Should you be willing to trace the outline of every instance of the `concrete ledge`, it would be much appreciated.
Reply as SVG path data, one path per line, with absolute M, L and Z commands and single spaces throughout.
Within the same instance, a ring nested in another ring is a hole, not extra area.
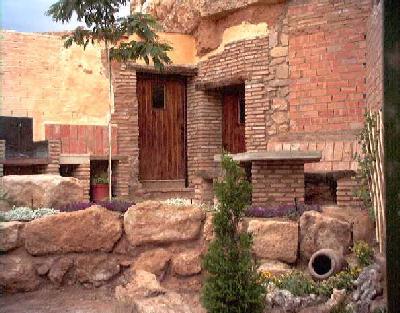
M 319 162 L 322 157 L 322 153 L 318 151 L 262 151 L 258 152 L 247 152 L 235 154 L 227 154 L 230 156 L 236 161 L 241 162 L 264 161 L 303 161 L 304 163 Z M 214 156 L 214 162 L 220 162 L 223 155 L 219 154 Z
M 90 155 L 88 154 L 69 154 L 67 155 L 60 155 L 59 163 L 62 165 L 67 164 L 71 165 L 90 164 Z

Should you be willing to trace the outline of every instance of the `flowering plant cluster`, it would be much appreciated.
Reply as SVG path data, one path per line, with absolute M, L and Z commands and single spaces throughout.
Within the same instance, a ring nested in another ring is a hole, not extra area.
M 56 210 L 52 208 L 42 208 L 34 209 L 27 207 L 14 207 L 10 210 L 5 212 L 0 212 L 0 214 L 1 220 L 8 221 L 29 221 L 46 216 L 56 214 L 60 212 L 59 210 Z

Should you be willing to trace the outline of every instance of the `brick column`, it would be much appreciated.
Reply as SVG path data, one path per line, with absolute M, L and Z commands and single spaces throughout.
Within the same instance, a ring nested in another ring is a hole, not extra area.
M 90 163 L 86 163 L 88 164 L 78 164 L 73 173 L 73 177 L 74 177 L 80 180 L 82 185 L 83 185 L 84 191 L 84 200 L 89 201 L 90 199 Z
M 49 163 L 50 164 L 37 166 L 36 168 L 39 174 L 45 174 L 60 175 L 60 160 L 59 162 L 61 151 L 61 142 L 58 140 L 49 140 L 48 143 L 48 153 Z
M 0 140 L 0 160 L 6 159 L 5 158 L 5 140 Z M 4 176 L 4 165 L 2 164 L 0 164 L 0 177 Z
M 222 109 L 221 96 L 218 92 L 208 91 L 200 91 L 195 89 L 195 78 L 188 79 L 187 88 L 187 141 L 188 173 L 189 183 L 193 186 L 196 179 L 195 171 L 202 171 L 214 172 L 216 165 L 213 159 L 215 154 L 221 153 L 222 149 Z
M 114 68 L 114 112 L 112 116 L 112 123 L 118 127 L 118 154 L 124 157 L 118 163 L 115 170 L 116 183 L 115 190 L 118 197 L 125 197 L 139 192 L 141 185 L 138 178 L 139 170 L 139 165 L 138 161 L 139 155 L 138 139 L 139 141 L 138 110 L 138 102 L 136 94 L 136 72 L 128 65 L 121 65 Z
M 304 163 L 297 161 L 254 161 L 252 164 L 252 183 L 253 187 L 252 200 L 252 205 L 261 206 L 279 204 L 294 204 L 294 200 L 296 197 L 299 204 L 304 202 L 305 189 L 304 184 Z
M 362 201 L 357 195 L 358 190 L 359 192 L 360 187 L 360 183 L 358 179 L 354 176 L 348 176 L 337 179 L 337 205 L 343 207 L 354 207 L 358 208 L 364 206 Z

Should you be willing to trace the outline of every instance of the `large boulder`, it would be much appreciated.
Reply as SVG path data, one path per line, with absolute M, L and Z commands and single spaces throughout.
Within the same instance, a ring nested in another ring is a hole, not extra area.
M 201 251 L 197 249 L 192 249 L 183 252 L 175 256 L 172 261 L 172 271 L 176 274 L 180 276 L 189 276 L 201 273 Z
M 123 305 L 124 305 L 127 312 L 146 313 L 191 313 L 191 310 L 179 294 L 172 292 L 161 287 L 154 274 L 139 270 L 135 272 L 132 281 L 125 286 L 116 286 L 115 295 L 118 301 Z
M 49 175 L 11 175 L 0 178 L 0 184 L 7 195 L 10 202 L 18 206 L 55 208 L 72 202 L 84 201 L 84 192 L 83 187 L 78 179 L 70 177 L 62 177 L 58 175 Z
M 199 235 L 202 227 L 202 223 L 205 218 L 205 214 L 201 208 L 194 206 L 176 206 L 154 201 L 146 201 L 128 209 L 124 216 L 124 226 L 127 237 L 131 244 L 137 246 L 145 244 L 162 243 L 167 243 L 190 240 L 196 239 Z
M 364 209 L 353 207 L 327 206 L 323 208 L 323 214 L 327 216 L 333 217 L 346 222 L 352 225 L 353 239 L 355 242 L 360 240 L 368 242 L 372 242 L 374 238 L 375 230 L 374 223 L 372 220 L 368 211 Z
M 111 279 L 115 276 L 120 272 L 120 265 L 117 259 L 111 255 L 104 253 L 96 254 L 80 255 L 76 257 L 75 262 L 75 270 L 76 280 L 82 283 L 91 283 L 97 286 Z
M 24 226 L 24 223 L 18 222 L 1 222 L 0 225 L 0 251 L 4 252 L 9 250 L 14 249 L 22 245 L 23 241 L 22 239 L 21 232 Z
M 140 255 L 134 263 L 133 269 L 137 270 L 141 270 L 152 273 L 158 275 L 162 273 L 165 269 L 172 256 L 171 253 L 164 249 L 160 248 L 158 249 L 152 250 L 144 252 Z
M 36 273 L 36 271 L 31 257 L 25 252 L 21 251 L 21 253 L 14 254 L 10 255 L 0 255 L 0 289 L 10 292 L 27 291 L 31 291 L 37 289 L 40 284 L 40 280 Z
M 293 264 L 297 260 L 298 245 L 298 223 L 296 222 L 284 219 L 250 219 L 248 222 L 248 232 L 252 233 L 254 237 L 253 240 L 253 251 L 258 258 L 263 259 L 275 260 Z
M 28 252 L 33 255 L 42 255 L 54 253 L 83 252 L 102 251 L 107 252 L 111 251 L 114 245 L 121 236 L 122 230 L 119 214 L 97 206 L 94 206 L 84 210 L 68 213 L 61 213 L 54 215 L 45 217 L 26 223 L 24 230 L 25 247 Z
M 348 223 L 338 219 L 326 216 L 318 212 L 310 211 L 303 214 L 300 219 L 300 252 L 302 257 L 308 260 L 315 252 L 321 249 L 331 249 L 342 255 L 348 252 L 348 250 L 351 244 L 351 225 Z

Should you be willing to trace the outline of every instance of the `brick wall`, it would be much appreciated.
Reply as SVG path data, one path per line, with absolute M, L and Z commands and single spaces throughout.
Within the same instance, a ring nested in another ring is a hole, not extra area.
M 304 185 L 304 163 L 296 161 L 255 161 L 252 165 L 252 183 L 253 187 L 252 198 L 252 206 L 259 206 L 275 204 L 294 204 L 295 197 L 299 203 L 304 202 L 304 196 L 305 192 Z
M 310 0 L 308 1 L 292 1 L 288 7 L 289 38 L 290 92 L 289 96 L 290 110 L 290 127 L 292 132 L 306 132 L 357 129 L 361 128 L 366 101 L 366 88 L 365 84 L 366 72 L 366 37 L 367 29 L 366 24 L 370 9 L 370 0 L 331 1 L 327 0 Z
M 367 76 L 366 81 L 368 93 L 367 94 L 367 106 L 373 110 L 377 110 L 381 108 L 383 103 L 383 8 L 383 1 L 381 0 L 378 5 L 374 5 L 370 18 L 368 19 L 367 36 Z
M 0 160 L 5 159 L 5 140 L 0 140 Z M 4 165 L 2 164 L 0 164 L 0 176 L 1 178 L 4 174 Z
M 346 177 L 342 177 L 337 180 L 337 205 L 344 207 L 355 207 L 355 208 L 364 206 L 361 199 L 356 196 L 356 195 L 359 190 L 360 182 L 353 176 Z
M 39 174 L 47 174 L 60 175 L 60 162 L 61 146 L 61 142 L 58 140 L 49 140 L 48 143 L 48 153 L 49 163 L 50 164 L 37 166 L 36 169 Z

